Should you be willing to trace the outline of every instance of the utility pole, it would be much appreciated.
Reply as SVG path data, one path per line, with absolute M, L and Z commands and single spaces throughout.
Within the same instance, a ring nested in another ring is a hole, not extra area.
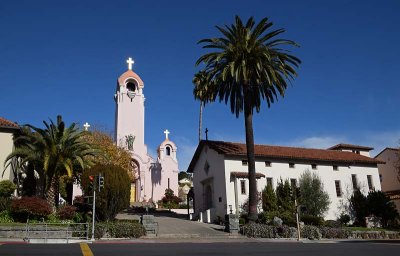
M 297 239 L 299 242 L 301 237 L 300 235 L 300 231 L 299 216 L 299 208 L 297 204 L 297 199 L 295 199 L 295 204 L 296 214 L 297 230 Z
M 92 236 L 91 240 L 93 241 L 95 240 L 94 236 L 95 230 L 95 210 L 96 194 L 96 183 L 98 182 L 93 182 L 93 201 L 92 218 Z

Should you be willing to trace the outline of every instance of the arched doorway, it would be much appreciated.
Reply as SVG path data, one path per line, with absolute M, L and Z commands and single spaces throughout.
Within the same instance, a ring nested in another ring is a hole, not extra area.
M 139 196 L 137 192 L 139 176 L 140 166 L 138 162 L 134 159 L 132 159 L 131 162 L 131 172 L 132 178 L 131 183 L 130 200 L 130 204 L 132 204 L 136 202 L 138 197 Z

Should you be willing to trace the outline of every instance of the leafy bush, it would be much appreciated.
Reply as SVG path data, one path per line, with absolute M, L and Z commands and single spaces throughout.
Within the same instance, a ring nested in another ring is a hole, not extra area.
M 96 165 L 82 174 L 81 179 L 81 184 L 86 195 L 91 195 L 92 193 L 89 187 L 89 176 L 92 175 L 96 176 L 101 173 L 104 177 L 104 188 L 100 192 L 96 192 L 96 218 L 101 221 L 109 221 L 114 219 L 117 213 L 129 206 L 130 193 L 131 185 L 130 178 L 127 171 L 118 166 L 110 165 Z
M 345 213 L 341 214 L 339 218 L 338 217 L 338 221 L 344 225 L 347 225 L 350 221 L 351 219 L 349 215 L 347 214 L 343 214 Z
M 37 197 L 23 197 L 19 199 L 13 199 L 11 206 L 11 212 L 13 217 L 18 220 L 24 222 L 28 219 L 35 219 L 37 220 L 41 218 L 46 217 L 52 213 L 51 207 L 47 201 L 41 198 Z
M 352 236 L 351 235 L 352 232 L 350 230 L 343 228 L 337 228 L 325 226 L 326 227 L 320 227 L 319 229 L 322 236 L 322 238 L 331 239 L 347 239 Z
M 14 221 L 14 220 L 11 215 L 10 212 L 5 210 L 6 211 L 1 211 L 0 214 L 0 223 L 13 223 Z
M 165 191 L 165 195 L 161 200 L 159 203 L 159 206 L 163 208 L 165 208 L 174 209 L 179 207 L 179 203 L 183 201 L 173 193 L 175 192 L 171 189 L 167 188 Z
M 10 210 L 11 206 L 11 202 L 12 202 L 11 198 L 4 197 L 0 197 L 0 213 L 1 211 Z
M 61 207 L 57 210 L 57 215 L 60 220 L 72 220 L 75 215 L 77 208 L 73 206 L 69 205 L 65 205 Z
M 2 180 L 4 181 L 0 181 L 0 197 L 4 197 L 9 198 L 14 192 L 17 187 L 16 186 L 14 183 L 8 180 Z
M 299 183 L 300 192 L 299 199 L 299 203 L 303 206 L 305 206 L 307 210 L 306 210 L 308 215 L 317 216 L 322 217 L 329 208 L 330 201 L 329 199 L 329 195 L 325 190 L 324 192 L 324 187 L 321 179 L 315 172 L 311 172 L 307 170 L 300 176 Z
M 276 211 L 278 208 L 277 201 L 277 197 L 275 192 L 272 187 L 273 186 L 266 186 L 262 192 L 262 208 L 264 212 L 272 211 Z
M 295 238 L 296 236 L 296 228 L 291 227 L 284 225 L 280 227 L 277 227 L 269 225 L 261 224 L 251 223 L 241 227 L 241 233 L 246 236 L 250 237 L 267 238 Z
M 340 228 L 342 225 L 343 224 L 339 221 L 331 220 L 327 220 L 322 224 L 326 227 L 335 228 Z
M 278 217 L 278 218 L 282 219 L 284 225 L 292 226 L 296 226 L 296 221 L 294 213 L 292 213 L 288 211 L 275 211 L 271 212 L 263 212 L 259 214 L 258 219 L 259 217 L 259 222 L 265 224 L 271 224 L 273 220 L 274 217 Z
M 317 216 L 307 215 L 302 215 L 299 219 L 307 225 L 321 226 L 324 222 L 323 218 Z
M 301 236 L 302 238 L 306 238 L 312 240 L 316 240 L 314 239 L 320 240 L 322 237 L 322 235 L 317 226 L 306 225 L 301 228 Z
M 130 221 L 116 221 L 114 222 L 106 222 L 96 223 L 95 232 L 95 239 L 99 239 L 105 236 L 115 238 L 138 238 L 147 234 L 144 228 L 141 224 Z

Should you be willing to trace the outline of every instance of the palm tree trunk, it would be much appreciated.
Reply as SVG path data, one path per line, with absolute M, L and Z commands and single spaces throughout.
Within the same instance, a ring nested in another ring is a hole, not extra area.
M 249 213 L 248 218 L 250 222 L 254 222 L 258 219 L 257 212 L 257 192 L 255 170 L 255 166 L 254 143 L 254 138 L 252 121 L 252 117 L 251 96 L 248 89 L 245 86 L 244 93 L 244 114 L 245 122 L 246 144 L 248 164 L 249 184 Z
M 199 119 L 199 132 L 198 130 L 199 136 L 199 142 L 201 141 L 202 127 L 202 122 L 203 108 L 203 104 L 204 103 L 200 102 L 200 106 Z

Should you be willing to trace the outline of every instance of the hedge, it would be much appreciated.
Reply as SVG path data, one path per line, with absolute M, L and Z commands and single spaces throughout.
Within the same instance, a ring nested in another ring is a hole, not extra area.
M 301 228 L 301 238 L 305 238 L 313 240 L 326 239 L 400 239 L 400 232 L 390 231 L 352 231 L 345 228 L 321 227 L 306 225 Z M 244 235 L 249 237 L 264 238 L 297 238 L 297 229 L 293 227 L 289 227 L 284 225 L 280 227 L 273 226 L 262 224 L 253 223 L 242 226 L 240 232 Z

